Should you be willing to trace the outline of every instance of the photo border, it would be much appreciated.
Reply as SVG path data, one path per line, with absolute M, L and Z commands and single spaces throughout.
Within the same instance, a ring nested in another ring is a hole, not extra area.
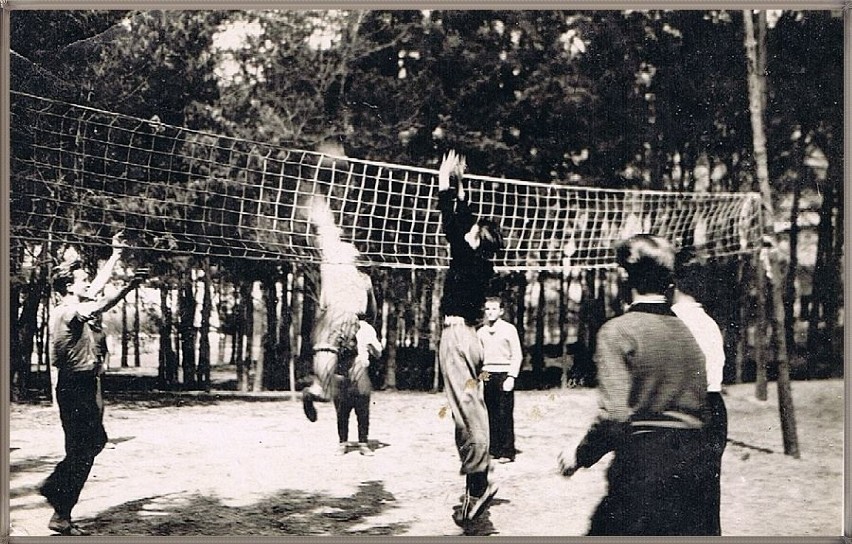
M 181 10 L 185 9 L 234 10 L 265 9 L 493 9 L 519 10 L 517 0 L 487 0 L 454 2 L 450 0 L 376 0 L 365 2 L 344 2 L 337 0 L 262 1 L 184 0 L 139 1 L 135 0 L 82 1 L 72 0 L 0 0 L 0 257 L 0 405 L 5 413 L 0 441 L 0 478 L 8 490 L 10 479 L 10 422 L 7 410 L 10 405 L 9 374 L 10 355 L 9 334 L 10 289 L 9 256 L 10 173 L 10 12 L 17 10 L 55 10 L 146 9 Z M 621 1 L 597 0 L 577 0 L 570 2 L 532 2 L 523 4 L 523 10 L 550 9 L 614 10 L 629 9 L 761 9 L 843 10 L 844 32 L 843 56 L 844 168 L 844 242 L 848 242 L 852 224 L 852 193 L 849 189 L 852 178 L 852 21 L 852 0 L 827 1 L 755 0 L 743 2 L 733 0 L 686 2 L 681 0 Z M 844 332 L 844 424 L 843 493 L 840 524 L 842 534 L 810 537 L 695 537 L 677 538 L 675 542 L 698 543 L 806 544 L 841 543 L 852 544 L 852 499 L 850 479 L 852 472 L 852 436 L 852 375 L 850 333 Z M 197 536 L 175 537 L 134 536 L 130 537 L 94 537 L 98 542 L 196 544 L 271 542 L 322 542 L 350 544 L 355 541 L 372 541 L 380 538 L 354 536 L 332 537 L 201 537 Z M 591 538 L 582 536 L 572 537 L 435 537 L 380 537 L 385 540 L 428 544 L 457 541 L 472 542 L 487 538 L 489 542 L 508 542 L 522 544 L 561 544 L 579 542 L 658 543 L 672 538 L 650 537 Z M 0 541 L 12 544 L 55 544 L 67 538 L 14 536 L 6 534 L 10 527 L 10 506 L 8 498 L 0 503 Z M 850 285 L 852 258 L 849 243 L 844 243 L 843 272 L 844 285 Z M 844 301 L 843 317 L 845 325 L 852 321 L 852 306 Z M 78 537 L 66 537 L 79 543 L 89 541 Z

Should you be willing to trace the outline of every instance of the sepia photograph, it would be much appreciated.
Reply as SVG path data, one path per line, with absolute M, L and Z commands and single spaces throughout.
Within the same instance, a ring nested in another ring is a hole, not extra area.
M 844 533 L 845 360 L 844 355 L 844 6 L 798 9 L 492 9 L 348 8 L 158 9 L 16 9 L 14 0 L 0 3 L 7 114 L 4 240 L 10 255 L 3 265 L 5 426 L 4 541 L 25 542 L 31 537 L 463 537 L 838 537 Z

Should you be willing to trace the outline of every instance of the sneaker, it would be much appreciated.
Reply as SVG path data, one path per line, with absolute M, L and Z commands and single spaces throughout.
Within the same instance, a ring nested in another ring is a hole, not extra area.
M 498 490 L 498 486 L 490 482 L 484 494 L 478 497 L 465 493 L 460 506 L 453 514 L 453 518 L 456 524 L 460 526 L 473 521 L 478 518 L 492 501 Z
M 63 536 L 86 536 L 90 534 L 75 524 L 68 518 L 62 517 L 58 514 L 54 513 L 48 524 L 49 529 Z
M 504 464 L 511 463 L 515 461 L 515 457 L 501 457 L 497 459 L 497 462 Z
M 464 526 L 467 522 L 468 515 L 470 511 L 472 502 L 471 496 L 467 493 L 466 493 L 460 497 L 461 504 L 455 508 L 452 517 L 457 526 Z
M 372 450 L 366 442 L 360 442 L 358 445 L 359 453 L 364 456 L 374 456 L 374 452 Z
M 347 453 L 348 449 L 348 443 L 346 442 L 340 442 L 335 453 L 336 455 L 341 456 Z
M 312 422 L 317 422 L 317 413 L 316 409 L 314 405 L 314 394 L 307 389 L 304 389 L 302 393 L 303 410 L 308 420 Z
M 472 521 L 479 517 L 492 501 L 498 490 L 497 484 L 489 483 L 484 494 L 479 497 L 470 496 L 470 507 L 466 517 L 467 521 Z

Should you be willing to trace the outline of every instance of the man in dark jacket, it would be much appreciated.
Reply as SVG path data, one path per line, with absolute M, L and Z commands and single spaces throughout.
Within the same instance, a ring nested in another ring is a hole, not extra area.
M 466 487 L 461 504 L 454 514 L 454 521 L 461 526 L 473 520 L 483 512 L 497 491 L 497 487 L 488 481 L 489 451 L 489 419 L 483 396 L 483 384 L 477 377 L 485 354 L 476 332 L 488 286 L 494 274 L 491 260 L 503 244 L 501 232 L 493 221 L 475 218 L 468 204 L 462 181 L 465 165 L 464 158 L 451 151 L 444 158 L 439 170 L 439 205 L 444 233 L 450 245 L 450 264 L 445 281 L 441 309 L 444 319 L 439 348 L 440 365 L 448 401 L 455 424 L 455 439 L 461 462 L 460 472 L 466 476 Z

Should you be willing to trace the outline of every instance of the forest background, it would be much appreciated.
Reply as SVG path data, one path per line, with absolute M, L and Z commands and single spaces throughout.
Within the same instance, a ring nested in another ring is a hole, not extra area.
M 435 168 L 443 152 L 455 148 L 466 155 L 471 173 L 578 186 L 694 192 L 759 191 L 769 214 L 766 245 L 774 267 L 768 275 L 757 255 L 707 264 L 710 273 L 705 305 L 724 330 L 728 355 L 726 383 L 757 380 L 759 398 L 783 362 L 796 379 L 842 376 L 843 137 L 843 20 L 840 11 L 421 11 L 35 11 L 11 13 L 11 90 L 164 123 L 289 148 L 318 150 L 362 159 Z M 259 261 L 131 251 L 126 272 L 145 267 L 152 272 L 147 284 L 105 319 L 113 340 L 111 367 L 152 369 L 134 376 L 134 386 L 152 389 L 210 389 L 210 367 L 233 364 L 235 390 L 295 390 L 310 370 L 310 332 L 316 308 L 317 270 L 311 263 Z M 501 276 L 510 304 L 509 317 L 520 329 L 527 353 L 521 389 L 595 382 L 589 359 L 597 326 L 623 309 L 613 270 L 512 272 Z M 371 269 L 380 305 L 379 328 L 388 348 L 372 375 L 376 387 L 431 390 L 441 387 L 434 369 L 435 320 L 442 270 Z M 46 327 L 49 318 L 50 268 L 64 247 L 17 239 L 12 211 L 11 384 L 14 401 L 50 396 Z M 102 225 L 103 246 L 79 248 L 91 269 L 107 255 L 110 225 Z M 26 119 L 16 118 L 13 94 L 12 155 L 24 154 Z M 31 178 L 13 163 L 11 192 Z M 762 122 L 763 146 L 754 128 L 756 117 Z

